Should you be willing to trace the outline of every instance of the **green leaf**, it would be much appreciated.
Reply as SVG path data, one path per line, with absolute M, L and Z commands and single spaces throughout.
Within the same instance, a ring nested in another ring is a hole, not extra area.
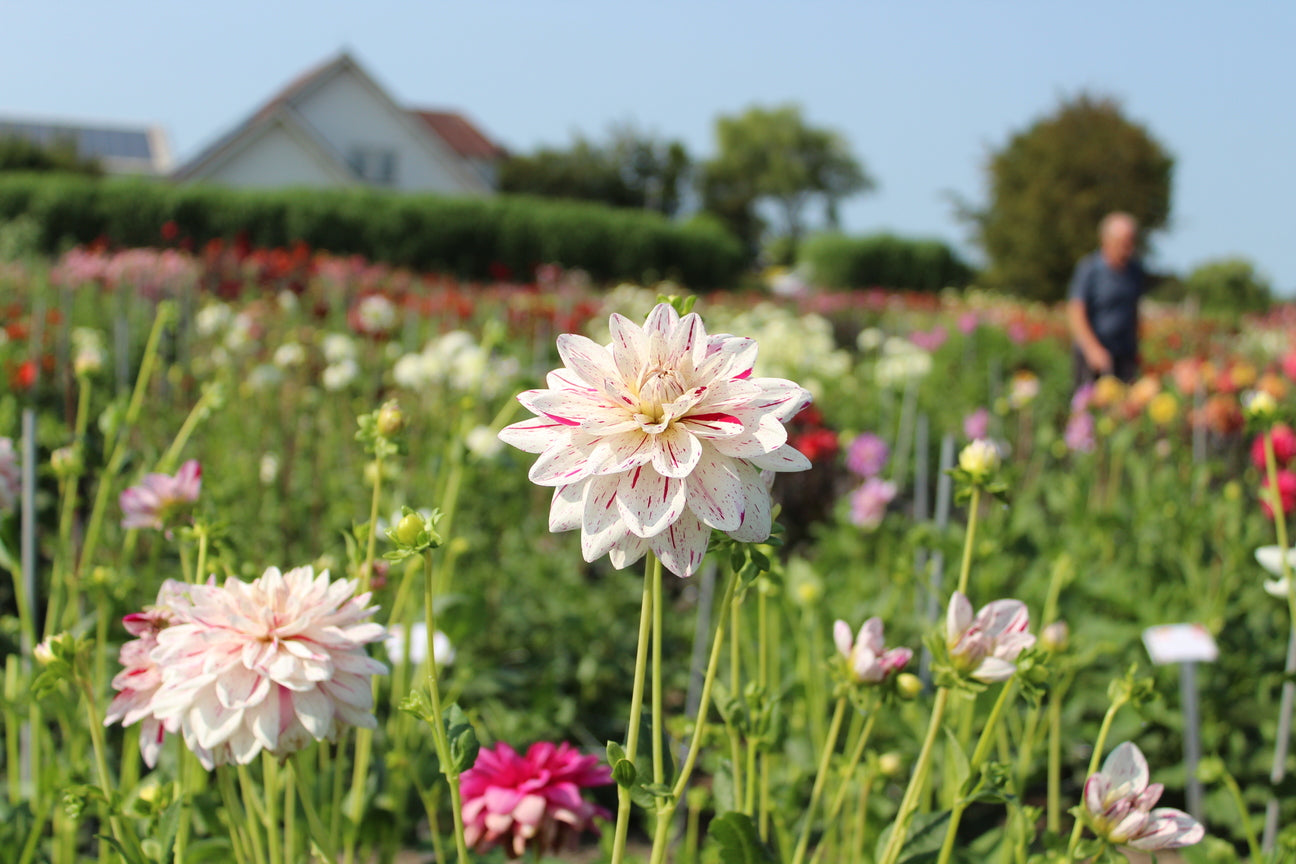
M 967 755 L 959 744 L 956 734 L 946 725 L 943 729 L 946 738 L 947 752 L 953 761 L 954 774 L 953 778 L 955 788 L 962 789 L 968 783 L 970 776 L 970 765 Z
M 635 786 L 638 774 L 637 769 L 633 762 L 627 758 L 624 757 L 617 760 L 612 766 L 612 776 L 617 785 L 624 788 L 631 789 Z
M 174 844 L 180 822 L 180 814 L 182 797 L 177 797 L 163 812 L 158 822 L 156 840 L 159 846 L 160 854 L 158 860 L 164 864 L 168 864 L 172 861 Z
M 712 820 L 708 829 L 708 835 L 717 850 L 720 864 L 777 864 L 777 860 L 769 849 L 761 843 L 756 826 L 750 816 L 735 812 L 729 812 Z
M 472 767 L 477 757 L 480 747 L 475 730 L 462 710 L 457 703 L 452 703 L 445 713 L 444 719 L 451 762 L 460 773 Z
M 915 864 L 936 859 L 943 841 L 951 811 L 940 811 L 915 815 L 911 818 L 908 835 L 902 847 L 901 855 L 898 860 L 902 864 Z M 881 858 L 895 826 L 894 822 L 882 832 L 875 849 L 875 859 Z

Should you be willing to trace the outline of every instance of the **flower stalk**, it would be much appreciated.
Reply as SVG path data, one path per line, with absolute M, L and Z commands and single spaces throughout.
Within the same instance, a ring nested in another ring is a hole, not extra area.
M 645 573 L 634 675 L 625 749 L 626 758 L 633 765 L 637 754 L 644 685 L 653 617 L 652 565 L 651 559 L 657 557 L 649 552 L 650 560 L 645 563 Z M 617 816 L 610 864 L 623 864 L 632 802 L 629 788 L 619 783 Z
M 1289 643 L 1284 669 L 1284 681 L 1281 694 L 1278 727 L 1273 761 L 1270 774 L 1270 783 L 1274 789 L 1266 806 L 1262 846 L 1266 854 L 1273 851 L 1278 829 L 1279 805 L 1276 788 L 1284 778 L 1290 738 L 1294 703 L 1296 699 L 1296 682 L 1292 679 L 1296 672 L 1296 581 L 1291 578 L 1286 527 L 1286 517 L 1278 484 L 1277 464 L 1271 431 L 1263 434 L 1266 473 L 1281 561 L 1281 578 L 1286 586 L 1290 625 Z

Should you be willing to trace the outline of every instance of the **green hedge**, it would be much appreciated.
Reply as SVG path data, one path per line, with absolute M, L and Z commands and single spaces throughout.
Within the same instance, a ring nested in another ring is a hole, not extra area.
M 119 246 L 158 245 L 163 223 L 175 222 L 181 235 L 201 244 L 213 238 L 244 234 L 255 247 L 279 247 L 302 241 L 315 248 L 421 270 L 448 272 L 464 278 L 486 278 L 501 264 L 519 278 L 528 278 L 537 264 L 552 263 L 585 269 L 596 281 L 673 279 L 700 290 L 730 285 L 745 265 L 740 243 L 720 227 L 706 223 L 676 224 L 657 214 L 585 203 L 507 196 L 478 199 L 399 194 L 368 190 L 245 190 L 122 179 L 96 180 L 68 175 L 0 174 L 0 222 L 28 213 L 39 224 L 41 248 L 52 253 L 65 245 L 102 239 Z
M 888 234 L 880 234 L 856 237 L 839 234 L 824 234 L 811 237 L 802 244 L 798 263 L 807 265 L 814 283 L 831 288 L 879 287 L 936 292 L 948 287 L 967 287 L 975 272 L 947 244 L 939 240 L 907 239 Z

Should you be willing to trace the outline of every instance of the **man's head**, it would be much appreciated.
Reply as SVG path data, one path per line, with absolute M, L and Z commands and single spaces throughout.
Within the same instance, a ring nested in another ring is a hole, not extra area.
M 1101 253 L 1110 267 L 1121 270 L 1133 256 L 1137 246 L 1138 228 L 1137 220 L 1128 213 L 1114 212 L 1107 215 L 1100 224 L 1100 245 Z

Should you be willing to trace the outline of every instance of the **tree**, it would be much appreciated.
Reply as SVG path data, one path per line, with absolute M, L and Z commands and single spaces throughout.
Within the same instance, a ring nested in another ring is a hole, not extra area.
M 1257 271 L 1249 260 L 1239 257 L 1228 257 L 1205 262 L 1192 270 L 1184 280 L 1184 292 L 1187 297 L 1195 299 L 1203 310 L 1218 313 L 1256 313 L 1266 311 L 1272 303 L 1272 291 L 1269 281 Z
M 641 133 L 631 125 L 613 126 L 607 144 L 599 144 L 577 135 L 569 149 L 542 148 L 530 155 L 509 157 L 500 167 L 499 186 L 501 192 L 595 201 L 613 206 L 654 210 L 670 216 L 677 212 L 692 162 L 681 142 L 663 140 Z
M 50 146 L 45 147 L 18 136 L 0 137 L 0 171 L 47 172 L 69 172 L 98 176 L 103 172 L 97 161 L 90 159 L 83 159 L 78 156 L 73 141 L 60 141 Z
M 1097 247 L 1097 228 L 1103 216 L 1115 210 L 1127 211 L 1140 221 L 1143 252 L 1150 232 L 1164 226 L 1169 218 L 1173 160 L 1145 128 L 1125 118 L 1115 100 L 1081 94 L 1018 134 L 990 158 L 987 168 L 990 200 L 984 211 L 963 213 L 973 224 L 976 237 L 989 262 L 983 278 L 987 285 L 1045 301 L 1062 300 L 1077 260 Z
M 716 121 L 717 155 L 703 166 L 699 186 L 704 208 L 722 218 L 741 239 L 754 247 L 764 227 L 756 208 L 761 201 L 771 201 L 781 213 L 784 231 L 794 245 L 806 232 L 806 208 L 817 199 L 823 204 L 828 227 L 836 228 L 839 202 L 852 195 L 871 190 L 876 185 L 850 151 L 843 137 L 832 131 L 807 125 L 797 105 L 788 105 L 770 109 L 754 107 L 735 117 L 720 116 Z

